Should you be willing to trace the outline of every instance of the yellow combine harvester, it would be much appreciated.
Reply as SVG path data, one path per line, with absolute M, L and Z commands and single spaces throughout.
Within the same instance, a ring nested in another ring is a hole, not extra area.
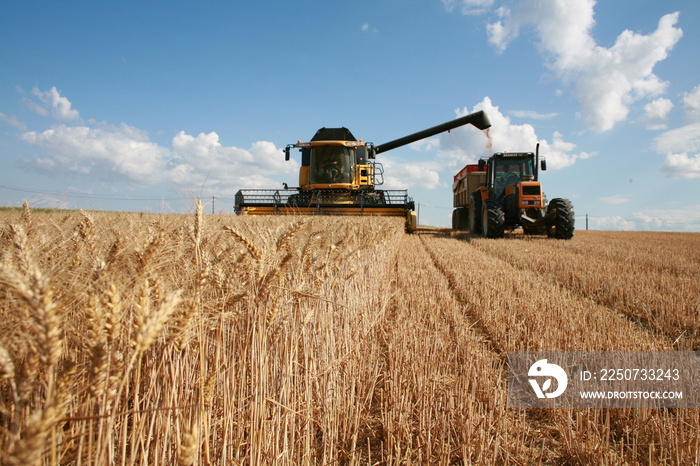
M 405 218 L 406 230 L 410 232 L 415 230 L 417 221 L 413 201 L 405 190 L 379 190 L 374 187 L 383 184 L 383 166 L 374 161 L 376 155 L 470 123 L 481 130 L 490 128 L 490 121 L 482 110 L 377 146 L 355 138 L 347 128 L 320 128 L 310 141 L 287 145 L 284 151 L 286 160 L 290 159 L 291 148 L 298 148 L 301 153 L 301 166 L 299 176 L 299 187 L 290 188 L 285 184 L 283 189 L 254 189 L 238 190 L 235 199 L 235 212 L 240 215 L 282 215 L 305 214 L 373 216 L 397 216 Z

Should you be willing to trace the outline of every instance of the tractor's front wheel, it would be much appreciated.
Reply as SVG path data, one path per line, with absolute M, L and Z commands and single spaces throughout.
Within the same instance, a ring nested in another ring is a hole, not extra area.
M 505 229 L 504 225 L 505 221 L 505 215 L 500 205 L 492 199 L 487 199 L 482 207 L 482 232 L 485 237 L 490 238 L 503 238 Z
M 571 239 L 574 234 L 575 224 L 575 219 L 573 207 L 571 203 L 568 199 L 556 198 L 550 201 L 547 210 L 547 215 L 550 219 L 547 226 L 547 234 L 550 238 L 563 239 Z

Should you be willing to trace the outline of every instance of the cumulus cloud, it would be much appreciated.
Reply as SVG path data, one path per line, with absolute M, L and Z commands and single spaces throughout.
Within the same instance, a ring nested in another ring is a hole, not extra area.
M 684 94 L 683 99 L 683 106 L 687 119 L 691 122 L 695 122 L 700 121 L 700 85 L 698 85 L 689 92 Z
M 281 183 L 272 179 L 271 175 L 296 175 L 299 165 L 296 161 L 285 162 L 281 150 L 275 147 L 273 143 L 264 141 L 255 142 L 248 150 L 235 147 L 222 145 L 216 132 L 201 133 L 196 137 L 181 131 L 173 139 L 172 144 L 171 181 L 197 185 L 203 183 L 216 188 L 221 192 L 231 193 L 238 188 L 273 188 Z
M 461 12 L 466 15 L 477 15 L 485 13 L 489 11 L 495 0 L 441 0 L 446 10 L 452 12 L 458 5 Z
M 672 178 L 696 178 L 700 177 L 700 154 L 676 153 L 670 153 L 666 155 L 665 161 L 661 168 L 661 170 L 668 176 Z
M 85 126 L 71 126 L 62 125 L 40 132 L 32 131 L 22 134 L 21 139 L 32 145 L 45 148 L 47 155 L 35 159 L 31 164 L 40 169 L 49 170 L 53 173 L 59 172 L 87 175 L 106 181 L 125 181 L 140 185 L 151 185 L 161 181 L 166 167 L 167 150 L 148 140 L 144 134 L 136 129 L 128 126 L 96 128 Z
M 630 220 L 620 216 L 610 216 L 606 217 L 594 217 L 590 219 L 591 227 L 592 229 L 601 230 L 607 230 L 630 231 L 638 229 L 636 223 Z
M 35 87 L 31 93 L 39 99 L 39 103 L 31 102 L 30 108 L 42 116 L 46 116 L 50 113 L 54 118 L 60 121 L 67 121 L 78 120 L 80 116 L 79 112 L 72 108 L 72 103 L 65 97 L 61 96 L 55 86 L 49 90 L 44 92 Z
M 151 186 L 161 183 L 166 183 L 189 187 L 198 187 L 204 184 L 216 188 L 220 195 L 230 195 L 240 188 L 262 188 L 279 186 L 281 182 L 273 180 L 270 175 L 296 175 L 298 168 L 297 161 L 285 162 L 281 151 L 272 142 L 256 141 L 248 150 L 222 144 L 217 132 L 203 133 L 193 136 L 181 131 L 173 136 L 170 148 L 151 141 L 146 131 L 124 124 L 115 126 L 104 123 L 91 123 L 87 125 L 62 123 L 44 131 L 26 131 L 19 137 L 26 143 L 44 149 L 45 153 L 26 162 L 28 166 L 45 173 L 84 176 L 106 182 L 125 183 L 140 186 Z M 45 93 L 38 91 L 33 92 L 57 120 L 79 119 L 79 112 L 73 108 L 69 100 L 58 93 L 55 87 Z
M 554 112 L 548 113 L 540 113 L 536 111 L 530 110 L 513 110 L 508 112 L 511 116 L 512 115 L 517 118 L 531 119 L 538 120 L 545 120 L 555 118 L 559 114 Z
M 662 16 L 654 33 L 645 35 L 626 30 L 621 33 L 612 47 L 608 48 L 597 45 L 591 34 L 594 23 L 594 0 L 525 0 L 496 10 L 500 19 L 488 25 L 487 30 L 490 43 L 501 53 L 512 43 L 526 26 L 533 26 L 538 36 L 538 46 L 546 57 L 547 65 L 563 82 L 572 87 L 572 92 L 582 108 L 582 117 L 587 127 L 597 131 L 606 131 L 627 118 L 631 105 L 639 100 L 657 97 L 665 91 L 667 84 L 652 72 L 656 64 L 665 59 L 682 35 L 682 30 L 675 27 L 679 16 L 678 12 Z
M 631 200 L 627 197 L 622 195 L 611 195 L 613 196 L 609 196 L 601 197 L 600 200 L 605 203 L 610 204 L 617 205 L 626 203 L 630 201 Z
M 381 162 L 385 170 L 384 179 L 384 185 L 381 186 L 382 189 L 405 189 L 419 187 L 431 190 L 438 188 L 440 185 L 440 171 L 443 167 L 438 163 L 434 161 L 418 162 L 400 162 L 395 158 L 387 154 L 383 154 Z
M 523 151 L 527 152 L 534 151 L 539 141 L 540 147 L 540 154 L 546 158 L 549 169 L 560 169 L 571 165 L 579 159 L 587 158 L 593 155 L 584 152 L 575 153 L 576 144 L 565 141 L 562 134 L 554 132 L 550 140 L 538 137 L 534 127 L 529 124 L 516 125 L 511 122 L 487 96 L 472 109 L 464 108 L 457 110 L 457 117 L 481 110 L 485 111 L 492 124 L 488 131 L 488 135 L 470 125 L 453 130 L 440 136 L 440 144 L 438 150 L 438 158 L 452 169 L 459 169 L 467 163 L 473 163 L 483 156 L 488 156 L 495 152 L 511 151 L 516 152 Z
M 21 131 L 28 131 L 25 123 L 21 121 L 14 115 L 8 116 L 4 113 L 0 113 L 0 122 L 1 122 L 7 125 L 15 128 Z
M 646 114 L 639 121 L 646 126 L 650 130 L 659 130 L 667 128 L 667 124 L 668 116 L 673 107 L 673 103 L 669 100 L 665 98 L 659 98 L 645 105 L 644 109 Z
M 661 231 L 697 231 L 697 225 L 700 224 L 700 205 L 689 205 L 682 208 L 674 209 L 665 208 L 663 209 L 648 209 L 632 212 L 625 217 L 620 216 L 590 217 L 591 229 L 614 230 L 639 230 L 646 231 L 650 230 Z
M 666 175 L 672 178 L 696 178 L 700 177 L 700 122 L 698 122 L 665 132 L 659 136 L 654 141 L 654 146 L 657 152 L 666 156 L 665 161 L 661 168 Z

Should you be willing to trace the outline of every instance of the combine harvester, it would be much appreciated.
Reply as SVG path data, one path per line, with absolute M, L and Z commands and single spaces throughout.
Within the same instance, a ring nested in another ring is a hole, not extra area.
M 481 159 L 478 163 L 465 166 L 454 178 L 453 189 L 455 210 L 453 211 L 452 228 L 458 230 L 468 230 L 473 233 L 479 233 L 488 238 L 502 238 L 506 229 L 522 228 L 525 234 L 546 234 L 550 237 L 560 239 L 572 239 L 574 232 L 574 212 L 572 204 L 568 199 L 556 198 L 547 203 L 538 178 L 539 170 L 546 170 L 545 160 L 539 160 L 539 143 L 535 152 L 509 152 L 497 153 L 486 159 Z
M 377 146 L 355 138 L 347 128 L 320 128 L 309 142 L 299 142 L 287 145 L 284 150 L 286 160 L 290 159 L 291 148 L 301 149 L 301 164 L 299 176 L 299 187 L 290 188 L 285 184 L 283 189 L 251 189 L 239 190 L 235 197 L 235 212 L 240 215 L 310 215 L 391 216 L 404 217 L 407 232 L 416 231 L 417 220 L 413 201 L 405 190 L 379 190 L 374 187 L 383 183 L 383 166 L 374 161 L 376 155 L 438 134 L 470 123 L 483 131 L 491 126 L 489 119 L 482 110 Z

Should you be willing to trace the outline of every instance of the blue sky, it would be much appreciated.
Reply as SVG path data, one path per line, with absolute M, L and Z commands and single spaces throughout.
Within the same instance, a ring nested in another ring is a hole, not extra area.
M 347 126 L 358 138 L 380 144 L 476 110 L 485 110 L 492 121 L 493 150 L 532 151 L 538 141 L 549 168 L 541 177 L 547 196 L 571 198 L 582 230 L 587 213 L 591 229 L 700 231 L 700 1 L 617 0 L 597 3 L 591 0 L 421 0 L 254 2 L 233 1 L 65 2 L 0 0 L 0 206 L 20 205 L 27 199 L 32 206 L 160 212 L 191 212 L 195 196 L 217 211 L 231 212 L 235 192 L 241 188 L 274 188 L 298 183 L 298 159 L 285 163 L 282 148 L 287 144 L 310 139 L 319 127 Z M 470 126 L 377 156 L 385 169 L 385 189 L 407 189 L 419 205 L 422 224 L 449 226 L 452 208 L 451 177 L 466 164 L 488 154 L 484 135 Z

